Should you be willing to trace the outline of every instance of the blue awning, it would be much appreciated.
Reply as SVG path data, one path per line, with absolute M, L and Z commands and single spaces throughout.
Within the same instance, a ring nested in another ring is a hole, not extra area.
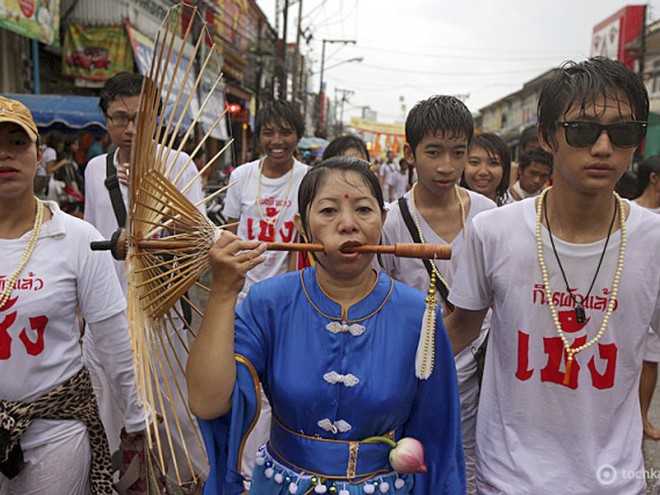
M 23 94 L 4 94 L 3 96 L 20 101 L 31 111 L 38 127 L 43 129 L 47 128 L 64 130 L 71 129 L 79 130 L 81 129 L 94 130 L 94 127 L 105 130 L 106 126 L 102 113 L 98 105 L 99 99 L 95 97 L 72 95 L 45 95 Z

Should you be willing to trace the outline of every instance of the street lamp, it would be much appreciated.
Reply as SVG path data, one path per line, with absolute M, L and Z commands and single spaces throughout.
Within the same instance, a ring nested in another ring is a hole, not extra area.
M 319 98 L 319 107 L 317 129 L 317 134 L 321 134 L 323 130 L 323 113 L 324 107 L 323 102 L 324 96 L 323 79 L 325 67 L 325 51 L 326 43 L 353 44 L 357 42 L 354 40 L 328 39 L 322 39 L 322 51 L 321 64 L 320 75 Z

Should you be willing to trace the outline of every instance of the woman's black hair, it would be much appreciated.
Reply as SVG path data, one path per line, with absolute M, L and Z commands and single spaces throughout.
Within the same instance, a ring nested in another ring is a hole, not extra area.
M 493 133 L 483 133 L 478 135 L 474 135 L 470 144 L 470 148 L 475 147 L 479 147 L 484 149 L 491 160 L 496 159 L 503 169 L 503 176 L 495 191 L 495 201 L 497 206 L 501 206 L 505 203 L 509 186 L 509 179 L 511 167 L 511 155 L 509 147 L 500 137 Z M 465 173 L 464 171 L 461 180 L 461 186 L 470 189 L 465 179 Z
M 371 170 L 369 162 L 353 157 L 336 156 L 323 161 L 318 165 L 308 171 L 301 182 L 298 192 L 298 208 L 304 230 L 308 231 L 308 215 L 311 204 L 330 175 L 337 172 L 346 173 L 354 173 L 362 178 L 363 182 L 367 185 L 377 201 L 381 212 L 385 212 L 384 196 L 378 178 Z
M 555 135 L 559 121 L 564 120 L 565 113 L 576 106 L 583 112 L 589 107 L 594 105 L 603 96 L 620 102 L 616 92 L 621 91 L 627 99 L 632 110 L 632 118 L 639 121 L 647 121 L 649 109 L 648 93 L 640 76 L 629 69 L 623 63 L 602 57 L 594 57 L 579 63 L 567 62 L 545 83 L 540 93 L 537 111 L 537 119 L 542 137 L 553 148 L 557 146 Z
M 368 149 L 364 141 L 359 137 L 351 135 L 345 135 L 336 138 L 328 144 L 323 153 L 322 158 L 324 160 L 337 156 L 342 156 L 347 150 L 354 149 L 360 152 L 364 157 L 364 159 L 368 161 L 370 157 Z
M 660 177 L 660 155 L 649 157 L 640 163 L 637 172 L 637 194 L 635 197 L 639 196 L 644 193 L 649 183 L 651 174 L 654 173 Z

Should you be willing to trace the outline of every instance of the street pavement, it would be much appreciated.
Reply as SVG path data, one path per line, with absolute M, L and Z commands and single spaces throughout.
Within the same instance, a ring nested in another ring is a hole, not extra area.
M 643 442 L 643 449 L 645 461 L 645 472 L 647 483 L 647 494 L 660 495 L 660 440 L 653 440 L 645 436 Z M 650 408 L 649 416 L 652 423 L 657 426 L 660 425 L 660 380 L 656 387 L 653 401 Z M 658 486 L 655 491 L 651 491 L 657 482 Z

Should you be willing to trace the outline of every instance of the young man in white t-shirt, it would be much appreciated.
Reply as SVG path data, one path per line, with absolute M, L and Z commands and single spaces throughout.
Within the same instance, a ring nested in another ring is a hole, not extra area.
M 229 224 L 239 223 L 230 229 L 242 238 L 267 242 L 295 242 L 296 234 L 293 218 L 297 210 L 297 195 L 300 182 L 309 168 L 294 158 L 296 146 L 304 134 L 305 128 L 303 119 L 292 103 L 282 100 L 275 100 L 262 108 L 256 116 L 255 128 L 264 157 L 237 167 L 232 173 L 229 180 L 231 186 L 227 191 L 223 213 Z M 252 283 L 284 273 L 295 268 L 296 255 L 285 252 L 264 252 L 265 261 L 247 273 L 245 285 L 239 297 L 239 302 L 244 299 Z
M 428 269 L 436 270 L 436 286 L 440 284 L 438 297 L 444 318 L 452 311 L 445 302 L 462 250 L 465 245 L 468 224 L 477 213 L 496 207 L 495 203 L 486 197 L 458 186 L 468 158 L 468 147 L 473 134 L 473 120 L 468 108 L 454 96 L 440 95 L 417 103 L 411 110 L 406 120 L 404 154 L 406 162 L 413 164 L 418 173 L 418 180 L 402 199 L 388 204 L 388 214 L 383 230 L 383 244 L 418 242 L 451 245 L 452 255 L 450 260 L 427 260 L 381 256 L 382 268 L 394 278 L 427 293 L 431 277 Z M 477 365 L 474 355 L 485 338 L 485 332 L 456 357 L 456 363 L 462 418 L 463 443 L 466 465 L 466 486 L 468 495 L 476 494 L 474 467 L 474 442 L 479 390 L 477 375 Z M 406 212 L 412 222 L 406 220 Z
M 641 494 L 645 492 L 641 418 L 638 397 L 639 378 L 648 327 L 660 332 L 660 263 L 649 262 L 649 254 L 660 252 L 660 217 L 613 195 L 614 186 L 629 165 L 634 152 L 643 139 L 649 104 L 643 81 L 620 62 L 597 57 L 577 64 L 569 63 L 546 83 L 539 96 L 538 127 L 540 146 L 554 157 L 553 187 L 539 197 L 480 214 L 474 220 L 449 299 L 457 308 L 445 322 L 456 353 L 477 336 L 488 307 L 494 308 L 477 424 L 477 483 L 480 494 L 554 493 Z
M 93 493 L 110 493 L 112 480 L 110 453 L 104 435 L 89 377 L 85 369 L 80 344 L 79 313 L 84 317 L 99 346 L 99 362 L 109 378 L 111 392 L 120 409 L 120 421 L 129 433 L 137 434 L 145 428 L 145 409 L 138 404 L 125 310 L 126 304 L 108 253 L 94 253 L 89 248 L 90 242 L 100 240 L 100 235 L 92 226 L 61 211 L 55 202 L 42 202 L 33 196 L 33 183 L 40 157 L 37 128 L 31 113 L 20 102 L 0 97 L 0 265 L 0 416 L 2 428 L 2 453 L 0 457 L 0 494 L 53 494 L 86 495 L 90 493 L 90 469 L 92 474 Z
M 239 166 L 230 175 L 229 183 L 233 185 L 228 189 L 223 213 L 229 224 L 239 223 L 230 230 L 244 239 L 268 242 L 295 242 L 297 232 L 294 225 L 294 216 L 298 211 L 297 195 L 300 184 L 309 167 L 294 158 L 295 148 L 305 132 L 305 122 L 292 103 L 282 100 L 275 100 L 264 106 L 256 115 L 255 130 L 258 136 L 260 148 L 264 154 L 263 158 Z M 296 268 L 297 253 L 266 251 L 263 255 L 265 261 L 247 273 L 245 284 L 238 298 L 239 302 L 245 299 L 251 285 L 261 280 L 285 273 Z M 257 450 L 269 439 L 271 410 L 265 395 L 261 392 L 262 406 L 259 419 L 247 440 L 243 452 L 242 475 L 251 480 Z

